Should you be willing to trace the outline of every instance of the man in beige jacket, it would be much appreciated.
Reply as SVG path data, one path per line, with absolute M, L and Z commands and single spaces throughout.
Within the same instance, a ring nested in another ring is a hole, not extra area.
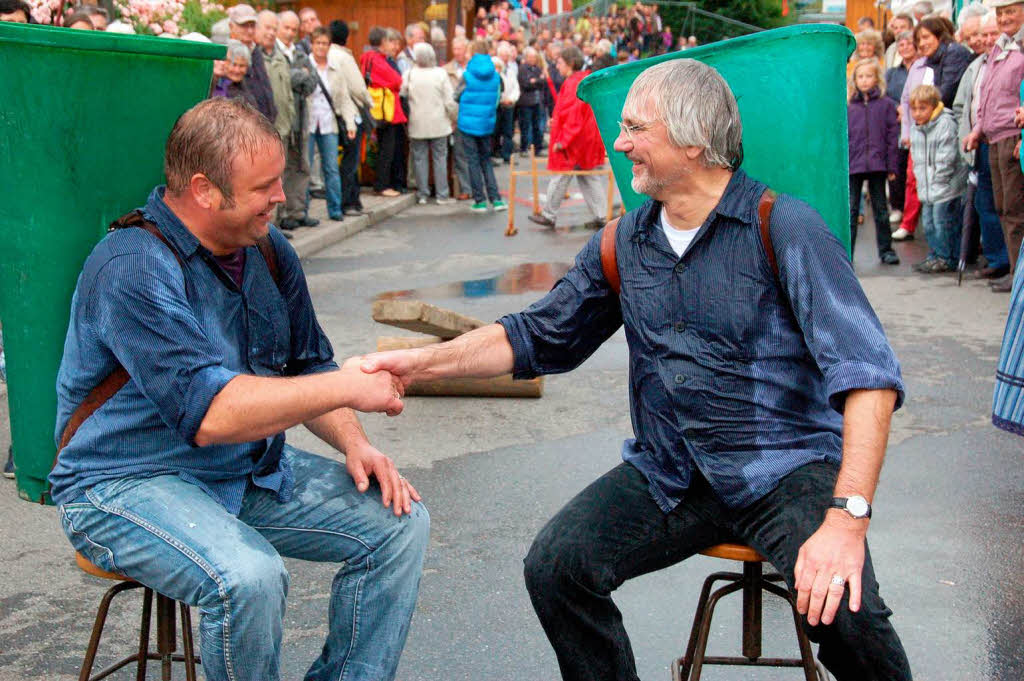
M 346 45 L 350 30 L 344 21 L 336 20 L 329 24 L 331 44 L 328 55 L 329 64 L 341 72 L 347 86 L 349 95 L 358 112 L 356 133 L 353 139 L 342 139 L 343 151 L 340 169 L 342 188 L 342 207 L 345 215 L 362 215 L 363 209 L 360 198 L 358 171 L 362 141 L 371 122 L 367 120 L 370 103 L 370 99 L 364 79 L 350 49 Z

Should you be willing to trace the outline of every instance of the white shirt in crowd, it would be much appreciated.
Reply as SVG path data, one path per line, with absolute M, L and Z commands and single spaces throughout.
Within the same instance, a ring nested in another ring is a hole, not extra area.
M 290 63 L 294 62 L 295 45 L 294 41 L 290 46 L 286 46 L 280 39 L 276 39 L 276 43 L 278 47 L 281 51 L 286 57 Z
M 339 133 L 335 114 L 327 100 L 322 87 L 318 84 L 314 91 L 310 96 L 310 118 L 309 131 L 324 134 Z M 315 65 L 321 81 L 326 85 L 328 81 L 328 67 Z
M 663 206 L 660 215 L 660 224 L 665 235 L 671 247 L 677 256 L 681 257 L 695 237 L 699 230 L 699 227 L 687 230 L 677 229 L 671 225 L 666 212 Z

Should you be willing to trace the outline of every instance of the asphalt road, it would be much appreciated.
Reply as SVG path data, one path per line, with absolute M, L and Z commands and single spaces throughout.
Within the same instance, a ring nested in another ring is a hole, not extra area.
M 880 266 L 874 256 L 871 218 L 861 232 L 855 267 L 901 361 L 908 392 L 906 404 L 896 415 L 869 536 L 878 578 L 918 680 L 1024 680 L 1024 594 L 1023 441 L 993 428 L 989 422 L 993 376 L 1009 297 L 991 294 L 983 283 L 912 274 L 909 266 L 924 256 L 921 241 L 898 245 L 902 266 Z M 522 558 L 543 523 L 586 484 L 619 462 L 619 442 L 629 435 L 625 339 L 620 331 L 574 373 L 547 378 L 543 399 L 410 398 L 401 417 L 367 416 L 364 422 L 372 441 L 393 456 L 422 493 L 432 517 L 432 536 L 417 609 L 398 677 L 406 681 L 558 679 L 557 664 L 529 603 L 522 580 Z M 314 301 L 339 358 L 372 350 L 377 336 L 403 334 L 372 322 L 369 309 L 376 296 L 407 294 L 490 321 L 540 298 L 591 234 L 574 228 L 545 232 L 527 222 L 521 206 L 518 237 L 503 237 L 505 215 L 474 216 L 464 205 L 415 207 L 304 261 Z M 0 680 L 75 678 L 102 586 L 77 570 L 52 510 L 16 500 L 12 486 L 0 498 Z M 712 570 L 733 568 L 725 562 L 700 557 L 627 583 L 617 594 L 643 679 L 669 679 L 668 662 L 682 653 L 702 579 Z M 322 645 L 332 567 L 287 561 L 292 577 L 284 645 L 284 679 L 299 679 Z M 796 651 L 792 620 L 780 603 L 765 600 L 764 654 L 788 656 Z M 709 649 L 720 655 L 739 652 L 739 601 L 724 600 L 716 617 Z M 112 617 L 105 650 L 130 647 L 137 631 L 135 604 Z M 798 679 L 799 671 L 708 668 L 707 679 Z M 309 434 L 299 428 L 289 436 L 294 444 L 327 453 Z M 567 222 L 583 222 L 579 205 L 567 208 Z M 6 447 L 8 432 L 0 429 L 0 446 Z

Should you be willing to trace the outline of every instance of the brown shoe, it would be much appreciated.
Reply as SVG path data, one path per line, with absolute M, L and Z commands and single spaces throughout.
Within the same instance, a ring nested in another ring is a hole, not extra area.
M 459 193 L 461 194 L 457 194 L 455 198 L 459 201 L 465 201 L 470 199 L 471 198 L 470 194 L 466 193 Z
M 555 222 L 542 214 L 535 213 L 528 216 L 528 219 L 533 222 L 547 227 L 555 227 Z
M 1009 266 L 1003 266 L 1001 267 L 986 267 L 979 270 L 974 273 L 974 279 L 996 279 L 1006 275 L 1009 271 Z

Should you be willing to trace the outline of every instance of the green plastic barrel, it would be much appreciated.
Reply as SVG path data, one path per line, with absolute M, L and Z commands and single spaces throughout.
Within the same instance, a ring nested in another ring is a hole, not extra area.
M 685 58 L 699 60 L 715 68 L 728 83 L 737 99 L 743 125 L 744 171 L 776 190 L 800 197 L 819 211 L 835 235 L 849 248 L 848 136 L 845 81 L 847 60 L 856 42 L 847 28 L 829 25 L 803 25 L 781 28 L 604 69 L 587 77 L 578 88 L 579 96 L 592 106 L 626 209 L 636 208 L 646 199 L 631 190 L 631 163 L 612 148 L 626 95 L 635 78 L 648 67 L 669 60 Z
M 0 26 L 0 256 L 0 311 L 7 365 L 11 430 L 19 496 L 37 502 L 48 501 L 46 480 L 55 456 L 56 378 L 68 322 L 72 292 L 84 260 L 112 220 L 144 202 L 151 188 L 161 182 L 164 141 L 178 116 L 208 93 L 213 61 L 225 55 L 223 46 L 152 37 L 123 35 L 2 22 Z

